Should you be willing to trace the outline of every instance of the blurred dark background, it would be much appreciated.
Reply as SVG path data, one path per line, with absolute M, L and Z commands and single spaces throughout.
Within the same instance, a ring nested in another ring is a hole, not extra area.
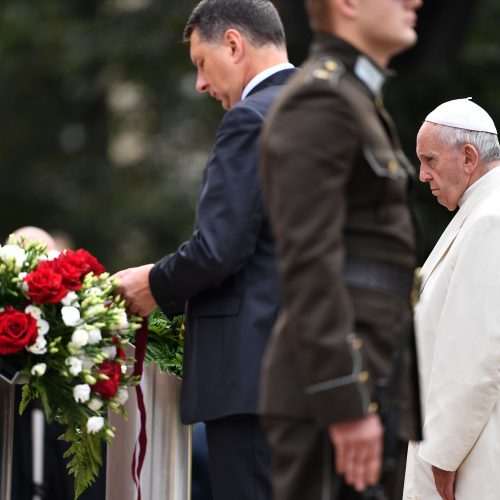
M 21 225 L 38 225 L 67 239 L 74 247 L 84 247 L 94 253 L 110 271 L 158 259 L 190 235 L 194 216 L 194 206 L 201 174 L 222 110 L 208 97 L 194 92 L 195 72 L 188 55 L 188 46 L 181 41 L 182 28 L 196 1 L 177 0 L 1 0 L 0 5 L 0 166 L 2 174 L 0 188 L 0 239 Z M 397 122 L 406 152 L 417 167 L 414 145 L 416 133 L 425 115 L 444 100 L 471 96 L 500 124 L 500 42 L 498 38 L 500 3 L 496 0 L 424 0 L 418 27 L 420 39 L 417 47 L 393 60 L 396 76 L 386 86 L 386 105 Z M 292 62 L 299 65 L 306 55 L 310 36 L 302 0 L 275 0 L 285 22 Z M 423 228 L 424 257 L 451 216 L 423 187 L 417 188 L 418 209 Z

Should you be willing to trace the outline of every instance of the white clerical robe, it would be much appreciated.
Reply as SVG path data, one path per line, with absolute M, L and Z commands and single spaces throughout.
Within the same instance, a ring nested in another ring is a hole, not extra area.
M 417 342 L 419 356 L 424 426 L 424 442 L 409 444 L 403 500 L 440 500 L 433 479 L 431 464 L 443 469 L 457 472 L 455 490 L 456 500 L 500 500 L 500 209 L 500 168 L 495 168 L 482 177 L 466 191 L 461 201 L 461 206 L 422 268 L 422 284 L 420 300 L 415 311 Z

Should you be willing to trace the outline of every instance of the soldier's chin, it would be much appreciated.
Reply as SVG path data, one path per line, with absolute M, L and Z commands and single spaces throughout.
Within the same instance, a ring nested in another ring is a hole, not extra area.
M 398 46 L 394 49 L 393 55 L 396 55 L 406 50 L 415 45 L 418 39 L 417 34 L 413 28 L 409 28 L 400 38 Z

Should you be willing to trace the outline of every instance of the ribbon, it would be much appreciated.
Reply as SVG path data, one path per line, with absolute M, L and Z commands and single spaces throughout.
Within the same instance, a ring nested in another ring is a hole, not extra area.
M 137 403 L 140 415 L 140 429 L 137 441 L 134 448 L 132 466 L 132 477 L 137 489 L 137 500 L 141 500 L 141 496 L 140 477 L 145 458 L 147 446 L 146 417 L 146 410 L 144 402 L 144 397 L 140 382 L 136 387 Z M 147 343 L 148 325 L 147 318 L 143 318 L 141 326 L 136 335 L 134 375 L 142 378 L 144 361 Z

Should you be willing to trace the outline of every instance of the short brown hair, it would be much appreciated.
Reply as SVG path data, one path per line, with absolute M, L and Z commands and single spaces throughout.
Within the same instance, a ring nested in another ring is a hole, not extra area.
M 309 22 L 312 29 L 317 32 L 328 32 L 330 29 L 330 21 L 331 11 L 330 7 L 329 0 L 305 0 L 305 4 L 308 14 L 309 18 Z

